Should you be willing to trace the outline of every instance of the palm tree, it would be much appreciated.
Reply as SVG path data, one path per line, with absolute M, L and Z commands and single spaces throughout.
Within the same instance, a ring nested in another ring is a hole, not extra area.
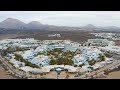
M 101 56 L 100 59 L 100 61 L 105 61 L 105 56 Z
M 95 64 L 96 61 L 93 59 L 89 61 L 88 62 L 90 66 L 91 64 L 91 66 Z
M 55 60 L 50 60 L 49 64 L 52 65 L 56 64 Z
M 77 67 L 77 65 L 74 65 L 74 67 Z
M 84 62 L 83 64 L 80 64 L 79 67 L 80 67 L 84 66 Z

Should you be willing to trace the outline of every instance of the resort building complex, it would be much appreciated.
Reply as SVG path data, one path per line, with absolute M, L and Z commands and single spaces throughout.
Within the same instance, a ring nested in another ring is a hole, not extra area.
M 5 58 L 5 61 L 12 65 L 13 67 L 19 71 L 23 71 L 25 73 L 25 77 L 30 78 L 30 75 L 27 74 L 35 74 L 48 73 L 54 70 L 55 71 L 59 72 L 66 71 L 70 73 L 79 73 L 77 72 L 85 73 L 89 73 L 103 67 L 104 66 L 113 62 L 112 59 L 112 58 L 106 56 L 105 53 L 109 51 L 110 52 L 118 53 L 120 52 L 120 48 L 117 46 L 115 46 L 115 43 L 106 39 L 88 39 L 88 41 L 83 44 L 83 45 L 77 42 L 75 42 L 68 40 L 36 40 L 33 38 L 29 38 L 25 39 L 5 39 L 0 41 L 0 44 L 1 58 Z

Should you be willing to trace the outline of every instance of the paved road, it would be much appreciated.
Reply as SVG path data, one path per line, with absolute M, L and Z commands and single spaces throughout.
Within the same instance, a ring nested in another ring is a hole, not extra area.
M 23 72 L 16 69 L 10 64 L 9 65 L 8 61 L 3 58 L 2 57 L 0 54 L 0 59 L 3 64 L 10 70 L 13 74 L 18 76 L 21 77 L 25 76 L 25 74 Z
M 91 76 L 98 74 L 102 72 L 104 72 L 104 70 L 111 69 L 111 70 L 119 66 L 120 66 L 120 60 L 113 60 L 115 61 L 111 64 L 107 65 L 100 69 L 96 71 L 94 71 L 88 74 L 89 77 L 87 78 L 91 78 Z M 79 77 L 75 77 L 75 79 L 82 79 L 86 78 L 87 80 L 86 75 L 83 75 Z

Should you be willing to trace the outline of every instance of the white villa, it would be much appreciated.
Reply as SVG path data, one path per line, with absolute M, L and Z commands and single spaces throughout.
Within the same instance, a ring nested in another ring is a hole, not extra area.
M 104 47 L 100 47 L 98 48 L 104 51 L 108 51 L 114 53 L 120 53 L 120 47 L 118 46 L 108 46 Z
M 1 45 L 0 49 L 3 49 L 9 47 L 18 47 L 25 48 L 36 47 L 38 44 L 38 40 L 36 40 L 33 38 L 28 38 L 26 39 L 5 39 L 0 41 L 0 47 Z
M 48 56 L 41 55 L 35 56 L 37 57 L 33 56 L 36 54 L 30 50 L 26 50 L 28 51 L 25 51 L 23 55 L 22 55 L 24 59 L 29 61 L 30 62 L 39 66 L 43 66 L 48 65 L 50 60 L 49 60 Z
M 85 44 L 89 44 L 95 46 L 103 46 L 114 45 L 116 44 L 112 41 L 110 41 L 106 39 L 88 39 L 88 42 Z
M 93 60 L 91 59 L 98 60 L 98 57 L 103 54 L 98 48 L 96 48 L 90 47 L 92 48 L 88 47 L 86 47 L 82 50 L 82 54 L 78 54 L 75 56 L 74 56 L 73 60 L 76 65 L 80 65 L 84 63 L 84 64 L 88 64 L 88 60 Z

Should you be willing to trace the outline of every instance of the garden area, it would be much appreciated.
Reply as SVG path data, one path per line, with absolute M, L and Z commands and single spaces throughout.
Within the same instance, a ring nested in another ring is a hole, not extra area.
M 63 49 L 59 48 L 56 48 L 52 50 L 48 50 L 47 53 L 48 57 L 49 56 L 51 60 L 49 64 L 52 65 L 73 65 L 74 63 L 72 60 L 72 59 L 74 56 L 75 52 L 69 51 L 69 50 L 65 52 L 64 53 Z

